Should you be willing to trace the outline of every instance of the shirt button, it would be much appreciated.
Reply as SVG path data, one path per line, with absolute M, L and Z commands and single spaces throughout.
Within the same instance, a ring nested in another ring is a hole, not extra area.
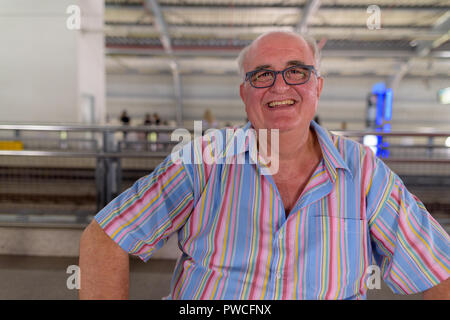
M 281 240 L 283 239 L 283 235 L 280 233 L 278 237 L 280 241 Z
M 277 272 L 279 273 L 276 273 L 276 277 L 278 280 L 281 279 L 281 273 Z

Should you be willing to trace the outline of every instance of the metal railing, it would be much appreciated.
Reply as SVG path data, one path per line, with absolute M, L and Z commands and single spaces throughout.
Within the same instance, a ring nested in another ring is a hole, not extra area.
M 51 213 L 54 221 L 64 221 L 63 217 L 72 216 L 72 222 L 77 223 L 87 222 L 89 216 L 94 214 L 121 192 L 124 188 L 124 178 L 131 174 L 123 175 L 124 170 L 133 171 L 133 167 L 123 168 L 122 164 L 125 159 L 153 159 L 149 165 L 142 164 L 138 174 L 148 174 L 169 152 L 174 142 L 152 139 L 164 135 L 168 136 L 175 128 L 164 126 L 147 126 L 143 127 L 111 126 L 51 125 L 0 125 L 0 141 L 9 142 L 4 150 L 0 150 L 0 217 L 29 223 L 32 216 L 38 221 L 48 221 L 53 219 L 43 219 Z M 14 146 L 14 142 L 16 147 L 6 150 L 9 146 Z M 146 138 L 152 134 L 151 140 Z
M 100 209 L 140 177 L 149 173 L 169 154 L 178 141 L 170 141 L 170 135 L 177 128 L 165 126 L 143 126 L 139 127 L 123 126 L 42 125 L 0 125 L 0 149 L 3 141 L 17 143 L 15 150 L 0 150 L 0 221 L 10 220 L 27 222 L 34 221 L 70 221 L 74 223 L 85 223 Z M 437 215 L 447 223 L 450 210 L 450 148 L 445 146 L 445 139 L 450 136 L 450 132 L 395 132 L 387 133 L 363 131 L 332 131 L 360 142 L 368 135 L 381 136 L 384 142 L 382 160 L 401 176 L 408 188 L 420 198 L 432 213 Z

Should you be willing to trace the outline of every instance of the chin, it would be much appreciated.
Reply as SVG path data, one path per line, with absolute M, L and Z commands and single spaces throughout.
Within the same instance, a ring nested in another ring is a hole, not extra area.
M 292 119 L 287 119 L 289 120 L 284 120 L 276 121 L 268 123 L 267 129 L 278 129 L 280 132 L 285 131 L 290 131 L 298 129 L 302 127 L 302 122 L 300 121 L 292 121 Z

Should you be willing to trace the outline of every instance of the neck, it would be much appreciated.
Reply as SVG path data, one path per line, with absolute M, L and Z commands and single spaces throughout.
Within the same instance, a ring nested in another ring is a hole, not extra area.
M 314 138 L 313 134 L 309 128 L 305 128 L 307 129 L 302 132 L 294 131 L 280 132 L 279 137 L 279 151 L 280 161 L 282 162 L 286 161 L 287 162 L 294 161 L 300 157 L 310 152 L 314 144 Z
M 321 159 L 322 154 L 318 140 L 314 130 L 307 127 L 303 132 L 295 131 L 287 131 L 279 132 L 278 149 L 274 144 L 270 130 L 268 130 L 267 137 L 267 153 L 270 157 L 265 156 L 273 163 L 274 159 L 278 159 L 278 174 L 282 175 L 286 174 L 288 179 L 291 172 L 298 172 L 298 169 L 306 166 L 311 163 L 316 163 Z M 260 139 L 260 151 L 265 149 L 261 142 L 266 139 Z M 271 153 L 273 149 L 275 152 Z

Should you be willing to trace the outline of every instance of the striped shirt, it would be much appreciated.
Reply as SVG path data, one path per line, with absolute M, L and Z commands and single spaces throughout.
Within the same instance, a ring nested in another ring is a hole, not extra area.
M 365 299 L 367 290 L 368 266 L 377 265 L 385 282 L 395 293 L 408 294 L 426 290 L 449 277 L 449 236 L 427 211 L 422 203 L 406 189 L 400 178 L 375 156 L 370 149 L 351 140 L 330 133 L 312 121 L 311 125 L 317 135 L 323 155 L 322 159 L 287 218 L 282 201 L 272 177 L 262 173 L 263 167 L 250 151 L 248 135 L 241 147 L 228 148 L 232 140 L 223 139 L 223 150 L 213 148 L 211 135 L 204 136 L 198 141 L 187 144 L 183 149 L 184 161 L 169 156 L 150 174 L 140 179 L 97 214 L 95 219 L 109 236 L 126 251 L 146 261 L 163 245 L 172 234 L 177 233 L 179 246 L 182 251 L 171 282 L 171 299 Z M 186 161 L 186 156 L 193 160 L 200 152 L 221 154 L 221 161 Z M 235 132 L 246 133 L 251 127 L 250 123 Z

